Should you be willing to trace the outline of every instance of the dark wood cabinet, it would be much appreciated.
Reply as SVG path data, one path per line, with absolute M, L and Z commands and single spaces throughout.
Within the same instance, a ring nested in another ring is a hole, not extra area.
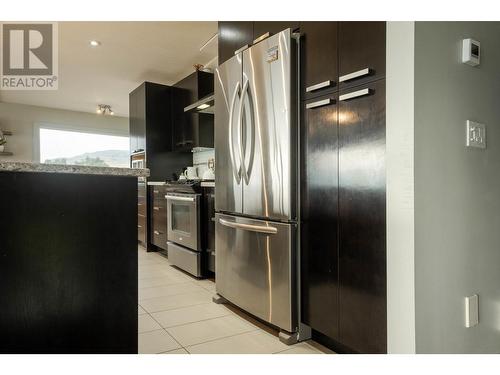
M 253 23 L 253 41 L 268 32 L 272 35 L 280 32 L 286 29 L 290 28 L 294 30 L 299 28 L 299 21 L 257 21 Z
M 149 154 L 161 151 L 170 151 L 172 147 L 170 142 L 172 131 L 172 96 L 171 87 L 159 84 L 149 82 L 145 82 L 129 94 L 129 120 L 131 153 L 144 150 Z
M 340 341 L 345 345 L 359 352 L 366 353 L 386 353 L 386 199 L 385 170 L 385 80 L 340 92 L 339 99 L 339 226 L 340 244 L 339 248 L 340 324 Z
M 302 259 L 301 263 L 302 293 L 302 309 L 304 322 L 316 330 L 334 339 L 339 338 L 338 273 L 338 136 L 337 94 L 329 94 L 306 102 L 303 109 L 302 148 L 302 175 L 301 198 L 302 226 L 301 237 Z
M 338 22 L 301 22 L 300 29 L 302 35 L 301 58 L 302 86 L 304 98 L 309 98 L 333 91 L 338 89 L 338 47 L 337 43 L 338 29 Z
M 144 151 L 146 147 L 145 143 L 146 129 L 146 83 L 140 86 L 129 95 L 129 130 L 130 148 L 130 152 L 133 153 Z
M 130 134 L 130 144 L 131 152 L 139 150 L 145 150 L 146 167 L 150 169 L 150 181 L 161 181 L 171 177 L 172 173 L 180 173 L 184 167 L 189 164 L 192 157 L 190 152 L 182 153 L 172 153 L 173 123 L 174 119 L 173 96 L 173 87 L 149 82 L 145 82 L 129 94 L 130 108 L 129 118 Z
M 174 109 L 175 113 L 174 118 L 173 145 L 173 149 L 177 151 L 190 151 L 196 147 L 203 147 L 214 148 L 214 118 L 213 114 L 199 113 L 185 113 L 184 108 L 189 105 L 194 103 L 200 99 L 213 94 L 213 74 L 201 71 L 197 71 L 183 79 L 174 85 Z
M 361 85 L 385 77 L 386 43 L 386 22 L 339 22 L 338 39 L 339 63 L 339 83 L 340 89 Z
M 220 21 L 218 24 L 218 63 L 221 64 L 227 60 L 234 56 L 234 52 L 245 45 L 251 45 L 254 38 L 254 34 L 253 29 L 254 23 L 250 21 Z
M 164 187 L 159 185 L 155 186 L 150 186 L 152 196 L 151 199 L 151 213 L 152 211 L 151 220 L 151 243 L 156 246 L 164 250 L 167 250 L 167 207 L 165 195 L 166 191 Z
M 203 187 L 202 219 L 202 232 L 204 236 L 202 240 L 202 246 L 205 250 L 207 258 L 207 269 L 211 272 L 215 272 L 215 187 Z
M 138 225 L 137 223 L 138 230 L 138 241 L 144 245 L 148 244 L 147 243 L 147 227 L 148 229 L 147 222 L 147 187 L 145 181 L 138 181 Z

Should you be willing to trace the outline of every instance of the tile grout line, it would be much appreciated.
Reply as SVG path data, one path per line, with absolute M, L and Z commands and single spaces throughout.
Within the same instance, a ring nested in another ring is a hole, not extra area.
M 230 311 L 229 310 L 229 314 L 210 318 L 203 319 L 191 322 L 179 324 L 177 325 L 166 327 L 161 326 L 164 328 L 164 329 L 181 327 L 187 325 L 201 322 L 205 322 L 207 321 L 225 317 L 227 316 L 236 315 Z M 199 306 L 201 305 L 197 305 L 195 306 Z M 172 310 L 167 310 L 170 311 Z M 161 323 L 159 324 L 161 325 Z
M 194 354 L 190 352 L 189 352 L 188 347 L 190 347 L 208 343 L 216 341 L 233 337 L 245 334 L 259 330 L 258 328 L 255 329 L 230 335 L 221 337 L 214 339 L 212 339 L 194 344 L 189 345 L 185 347 L 184 347 L 190 354 Z

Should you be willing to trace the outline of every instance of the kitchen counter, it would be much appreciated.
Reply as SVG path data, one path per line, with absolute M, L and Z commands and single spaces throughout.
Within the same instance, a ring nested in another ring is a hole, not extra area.
M 24 172 L 47 173 L 79 174 L 90 175 L 103 175 L 112 176 L 135 177 L 149 177 L 149 169 L 113 168 L 115 167 L 100 167 L 76 165 L 67 165 L 49 164 L 25 162 L 12 162 L 0 161 L 0 172 Z
M 45 353 L 72 354 L 132 354 L 138 351 L 137 333 L 138 329 L 137 303 L 138 285 L 137 243 L 138 239 L 138 177 L 148 176 L 148 170 L 0 162 L 0 182 L 3 206 L 0 210 L 0 305 L 2 309 L 0 321 L 0 353 L 41 354 Z

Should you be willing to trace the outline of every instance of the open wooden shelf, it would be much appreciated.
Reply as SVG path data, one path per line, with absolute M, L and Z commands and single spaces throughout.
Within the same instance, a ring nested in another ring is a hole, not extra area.
M 12 156 L 13 154 L 12 152 L 2 151 L 1 153 L 0 151 L 0 156 Z
M 12 132 L 7 130 L 2 130 L 2 133 L 6 136 L 12 136 Z

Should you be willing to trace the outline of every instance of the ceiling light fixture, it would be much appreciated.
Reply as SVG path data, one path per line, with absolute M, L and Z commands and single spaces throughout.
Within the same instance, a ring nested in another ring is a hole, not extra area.
M 104 115 L 108 114 L 113 116 L 114 115 L 114 111 L 112 109 L 110 105 L 103 104 L 99 104 L 97 107 L 96 112 L 97 114 L 101 114 Z
M 101 42 L 100 42 L 96 40 L 91 40 L 89 43 L 90 46 L 93 47 L 97 47 L 101 45 Z

